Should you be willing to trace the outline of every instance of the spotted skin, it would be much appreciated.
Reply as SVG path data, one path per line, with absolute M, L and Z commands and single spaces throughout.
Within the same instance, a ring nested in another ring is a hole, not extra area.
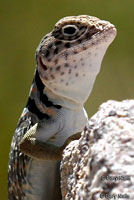
M 23 111 L 14 134 L 11 145 L 11 149 L 9 157 L 8 182 L 9 186 L 9 200 L 57 200 L 61 199 L 59 187 L 59 161 L 61 157 L 63 149 L 70 140 L 79 138 L 79 132 L 81 132 L 85 126 L 88 120 L 86 112 L 83 107 L 84 104 L 90 94 L 96 77 L 99 71 L 103 57 L 108 47 L 115 38 L 116 32 L 115 26 L 106 21 L 91 16 L 83 15 L 78 16 L 72 16 L 63 18 L 56 23 L 53 30 L 42 39 L 36 51 L 36 68 L 27 104 Z

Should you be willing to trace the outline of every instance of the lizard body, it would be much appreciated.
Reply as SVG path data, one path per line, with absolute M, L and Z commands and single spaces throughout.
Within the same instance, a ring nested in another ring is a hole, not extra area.
M 99 71 L 103 57 L 108 47 L 115 37 L 116 31 L 115 26 L 106 21 L 98 19 L 98 18 L 85 15 L 66 17 L 57 22 L 53 30 L 42 39 L 36 51 L 36 63 L 37 65 L 27 104 L 23 111 L 14 134 L 12 141 L 9 159 L 8 179 L 9 181 L 9 200 L 52 200 L 61 199 L 56 194 L 55 185 L 58 179 L 58 167 L 62 152 L 69 139 L 74 139 L 79 137 L 78 133 L 82 131 L 86 124 L 88 119 L 86 112 L 83 106 L 91 91 L 96 77 Z

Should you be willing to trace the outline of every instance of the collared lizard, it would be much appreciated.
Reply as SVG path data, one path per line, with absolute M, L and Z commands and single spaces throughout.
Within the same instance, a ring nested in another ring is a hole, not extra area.
M 86 112 L 83 106 L 91 91 L 95 80 L 100 68 L 103 57 L 108 47 L 115 37 L 116 33 L 116 27 L 109 22 L 91 16 L 83 15 L 78 16 L 72 16 L 66 17 L 58 21 L 51 32 L 46 35 L 41 41 L 36 52 L 36 68 L 28 100 L 20 118 L 12 140 L 11 149 L 9 159 L 8 179 L 9 181 L 9 200 L 55 200 L 60 198 L 56 196 L 55 184 L 58 179 L 58 174 L 57 167 L 64 148 L 68 142 L 68 139 L 76 139 L 80 136 L 78 133 L 82 131 L 86 124 L 88 119 Z

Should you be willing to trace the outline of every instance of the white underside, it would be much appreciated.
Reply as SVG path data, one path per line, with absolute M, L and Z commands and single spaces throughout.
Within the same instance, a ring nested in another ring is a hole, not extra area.
M 57 146 L 63 146 L 66 140 L 71 136 L 79 132 L 82 132 L 88 120 L 88 117 L 86 112 L 84 108 L 82 108 L 79 110 L 73 110 L 65 108 L 62 108 L 57 114 L 54 118 L 54 120 L 48 121 L 45 120 L 41 122 L 39 122 L 40 124 L 39 123 L 40 129 L 39 127 L 38 132 L 37 139 L 44 142 L 47 141 Z M 54 136 L 55 136 L 53 140 L 49 139 Z
M 58 162 L 56 161 L 43 161 L 31 159 L 27 170 L 27 175 L 26 180 L 27 178 L 27 184 L 25 185 L 23 185 L 23 190 L 25 194 L 25 196 L 24 200 L 54 200 L 54 193 L 51 191 L 55 191 L 55 182 L 57 177 L 56 177 L 58 173 L 57 172 L 57 168 Z

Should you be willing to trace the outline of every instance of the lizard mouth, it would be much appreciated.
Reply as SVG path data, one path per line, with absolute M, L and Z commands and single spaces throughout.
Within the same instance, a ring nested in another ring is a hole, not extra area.
M 85 43 L 86 41 L 87 45 L 88 45 L 94 41 L 96 40 L 101 42 L 105 42 L 104 41 L 108 43 L 109 42 L 111 43 L 114 39 L 116 35 L 117 31 L 114 25 L 110 23 L 108 23 L 104 24 L 98 25 L 98 29 L 97 27 L 96 30 L 91 34 L 89 34 L 89 38 L 87 38 L 85 42 L 82 43 Z M 88 32 L 90 33 L 90 28 Z M 107 42 L 106 40 L 107 38 Z
M 103 44 L 107 46 L 109 46 L 111 44 L 115 37 L 117 33 L 117 31 L 114 25 L 110 24 L 103 29 L 105 30 L 100 31 L 94 35 L 92 36 L 91 41 L 91 43 L 89 40 L 89 45 L 92 44 L 96 43 L 95 44 L 97 45 L 102 44 L 103 46 Z
M 110 37 L 114 36 L 115 38 L 117 31 L 114 25 L 113 25 L 109 23 L 103 30 L 99 30 L 97 33 L 92 36 L 92 38 L 97 37 L 97 35 L 101 35 L 99 36 L 101 40 L 103 38 L 103 36 Z

